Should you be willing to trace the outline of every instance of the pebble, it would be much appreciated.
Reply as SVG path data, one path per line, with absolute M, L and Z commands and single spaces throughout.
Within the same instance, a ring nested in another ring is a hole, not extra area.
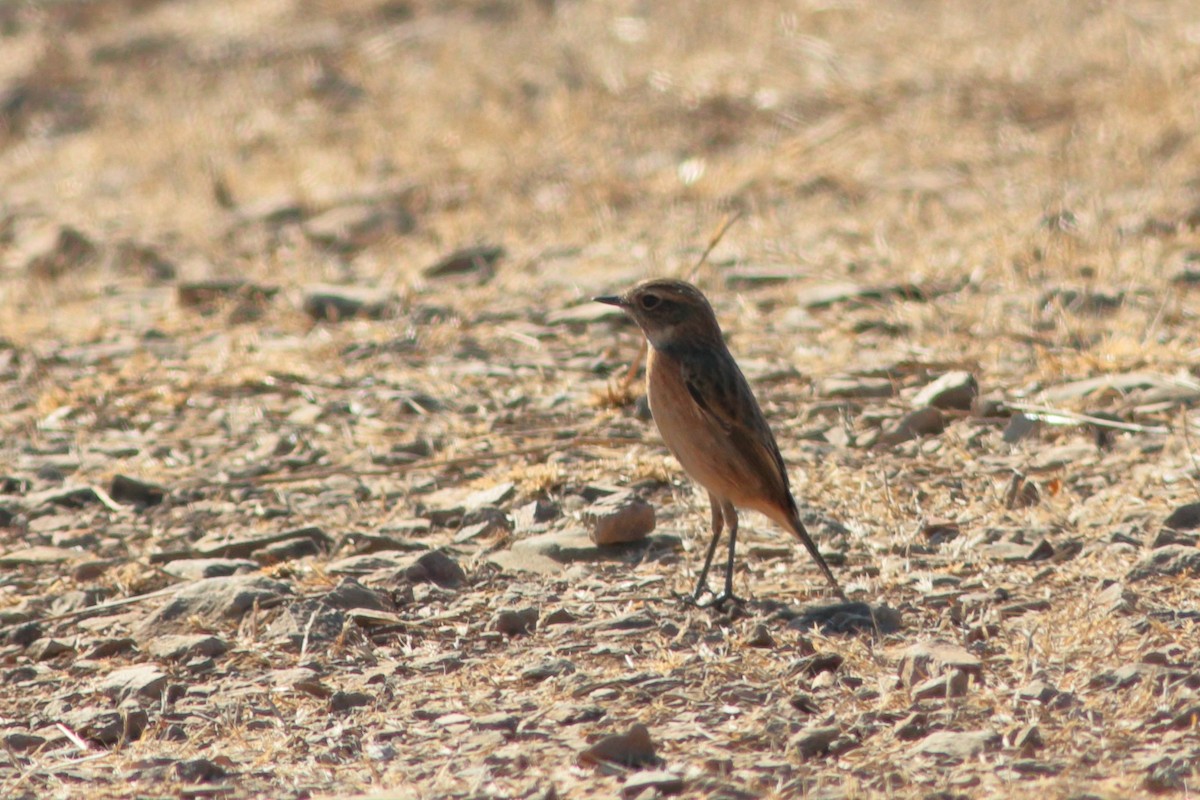
M 197 559 L 180 559 L 171 561 L 161 566 L 164 572 L 175 577 L 187 580 L 196 580 L 223 577 L 244 573 L 256 572 L 261 566 L 256 562 L 248 559 L 224 558 L 199 558 Z
M 112 479 L 108 492 L 115 502 L 134 505 L 139 508 L 146 508 L 161 504 L 169 495 L 169 491 L 161 486 L 129 477 L 118 473 Z
M 335 323 L 359 317 L 378 320 L 389 316 L 397 309 L 398 297 L 391 291 L 366 287 L 321 285 L 315 285 L 306 288 L 303 303 L 303 309 L 313 320 Z
M 916 408 L 927 406 L 939 409 L 970 411 L 979 392 L 977 379 L 971 373 L 964 371 L 952 371 L 941 376 L 921 389 L 912 399 L 912 406 Z
M 982 665 L 979 659 L 961 646 L 943 640 L 933 640 L 912 645 L 904 652 L 899 670 L 901 682 L 913 692 L 921 682 L 953 672 L 960 672 L 974 677 L 978 680 L 982 680 Z
M 257 605 L 264 606 L 294 594 L 290 586 L 262 575 L 235 575 L 224 577 L 207 578 L 182 587 L 167 603 L 144 618 L 136 627 L 140 639 L 155 636 L 166 630 L 187 624 L 192 616 L 204 619 L 237 618 Z
M 178 634 L 161 636 L 151 639 L 146 645 L 147 652 L 154 657 L 169 660 L 182 661 L 197 657 L 213 657 L 225 653 L 230 647 L 228 642 L 216 636 L 205 634 Z
M 139 739 L 149 724 L 149 716 L 145 710 L 138 708 L 123 708 L 119 710 L 103 709 L 93 706 L 87 706 L 66 712 L 63 716 L 63 722 L 82 738 L 102 746 L 107 747 Z
M 854 377 L 843 376 L 827 378 L 819 382 L 816 388 L 817 395 L 821 397 L 839 399 L 872 399 L 887 398 L 894 395 L 895 389 L 893 382 L 886 378 Z
M 94 689 L 112 698 L 118 705 L 126 699 L 138 697 L 154 699 L 160 698 L 166 688 L 168 677 L 153 664 L 143 664 L 135 666 L 117 669 L 109 673 L 96 682 Z
M 927 735 L 913 747 L 913 753 L 942 757 L 954 761 L 963 761 L 974 758 L 982 753 L 999 749 L 1002 743 L 1000 734 L 987 730 L 961 732 L 953 731 L 938 731 Z
M 422 274 L 428 279 L 450 279 L 461 280 L 466 278 L 478 283 L 485 283 L 494 276 L 496 264 L 507 254 L 504 247 L 492 245 L 483 245 L 456 250 L 423 269 Z
M 498 612 L 494 618 L 492 625 L 493 629 L 505 636 L 513 637 L 518 635 L 532 633 L 536 627 L 539 617 L 538 609 L 530 607 L 521 609 L 505 609 Z
M 1131 581 L 1138 581 L 1153 577 L 1185 575 L 1200 575 L 1200 549 L 1182 544 L 1172 544 L 1149 551 L 1129 572 L 1127 578 Z
M 624 733 L 607 735 L 583 751 L 579 757 L 580 762 L 592 764 L 611 763 L 631 767 L 651 766 L 658 763 L 654 745 L 647 727 L 640 723 L 635 723 Z
M 650 771 L 639 771 L 628 778 L 622 787 L 621 792 L 623 798 L 639 798 L 645 791 L 663 795 L 678 794 L 684 789 L 684 779 L 678 774 L 664 770 L 652 770 Z
M 583 512 L 583 520 L 590 525 L 589 536 L 594 543 L 601 546 L 630 543 L 643 540 L 654 530 L 656 521 L 654 507 L 642 499 L 630 494 L 608 496 L 593 504 Z
M 945 431 L 946 421 L 941 411 L 933 407 L 922 407 L 907 414 L 897 422 L 895 426 L 884 432 L 878 440 L 879 444 L 886 446 L 893 446 L 922 437 L 939 435 Z
M 789 743 L 789 749 L 794 749 L 802 760 L 808 760 L 828 753 L 830 745 L 840 736 L 840 728 L 833 726 L 819 726 L 802 730 L 793 736 Z
M 467 576 L 462 567 L 452 558 L 441 550 L 431 550 L 415 558 L 403 571 L 404 577 L 412 583 L 430 582 L 445 588 L 457 588 L 467 582 Z

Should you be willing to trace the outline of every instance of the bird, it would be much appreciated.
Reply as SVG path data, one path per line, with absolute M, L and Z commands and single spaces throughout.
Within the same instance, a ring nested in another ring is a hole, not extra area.
M 727 346 L 714 311 L 705 295 L 690 282 L 658 277 L 640 282 L 621 295 L 595 297 L 594 301 L 619 307 L 639 326 L 649 345 L 646 367 L 646 388 L 651 414 L 668 449 L 691 478 L 707 491 L 711 507 L 712 536 L 696 587 L 688 601 L 697 606 L 706 592 L 713 594 L 711 605 L 719 608 L 728 602 L 739 603 L 732 586 L 738 526 L 738 508 L 758 511 L 800 539 L 838 596 L 845 601 L 846 595 L 800 518 L 785 464 L 776 441 L 751 388 Z M 728 558 L 723 591 L 712 593 L 707 578 L 722 533 L 728 529 Z

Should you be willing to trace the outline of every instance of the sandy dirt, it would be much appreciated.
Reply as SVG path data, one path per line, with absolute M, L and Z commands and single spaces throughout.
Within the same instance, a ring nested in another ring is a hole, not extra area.
M 525 798 L 1192 797 L 1200 780 L 1200 419 L 1200 7 L 1188 2 L 1049 3 L 520 0 L 49 0 L 0 5 L 0 797 Z M 708 295 L 778 437 L 805 519 L 853 602 L 839 606 L 802 548 L 761 516 L 744 515 L 735 584 L 745 607 L 696 610 L 674 598 L 694 585 L 707 541 L 708 501 L 667 454 L 628 370 L 639 354 L 637 329 L 593 298 L 654 275 L 692 276 Z M 603 522 L 639 541 L 600 548 L 590 538 Z

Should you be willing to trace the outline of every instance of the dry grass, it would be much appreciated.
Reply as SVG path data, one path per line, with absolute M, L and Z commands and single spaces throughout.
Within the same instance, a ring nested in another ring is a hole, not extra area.
M 589 482 L 638 487 L 685 549 L 636 564 L 582 563 L 553 578 L 496 572 L 485 558 L 509 533 L 452 545 L 453 528 L 420 535 L 422 544 L 451 547 L 473 580 L 457 593 L 418 587 L 398 629 L 353 628 L 301 659 L 269 633 L 279 610 L 256 610 L 237 624 L 195 620 L 234 645 L 206 674 L 167 664 L 172 683 L 194 692 L 154 711 L 141 739 L 81 753 L 65 734 L 0 761 L 0 795 L 17 797 L 158 796 L 300 797 L 395 789 L 398 797 L 614 796 L 626 775 L 575 763 L 586 742 L 639 720 L 693 797 L 1189 796 L 1200 777 L 1195 707 L 1200 662 L 1196 576 L 1126 579 L 1169 512 L 1199 498 L 1190 405 L 1112 391 L 1055 405 L 1170 428 L 1171 434 L 1121 433 L 1101 452 L 1083 427 L 1049 425 L 1015 446 L 1001 440 L 1004 422 L 952 415 L 945 433 L 885 450 L 869 444 L 901 417 L 914 390 L 948 369 L 970 369 L 988 396 L 1036 404 L 1046 388 L 1098 375 L 1197 373 L 1197 290 L 1174 280 L 1200 245 L 1200 12 L 1189 2 L 712 2 L 198 0 L 187 3 L 98 0 L 0 6 L 0 474 L 47 489 L 55 466 L 70 482 L 105 486 L 119 472 L 173 488 L 174 501 L 156 510 L 63 509 L 59 526 L 15 491 L 0 498 L 19 517 L 0 531 L 0 552 L 57 543 L 118 564 L 91 581 L 70 577 L 62 567 L 18 568 L 0 578 L 2 613 L 49 615 L 52 599 L 82 588 L 120 599 L 168 585 L 151 555 L 214 533 L 268 532 L 314 523 L 337 538 L 418 518 L 431 491 L 515 483 L 506 511 L 538 497 L 562 503 L 567 527 Z M 855 598 L 901 610 L 903 627 L 889 636 L 804 634 L 786 628 L 769 603 L 817 603 L 822 587 L 802 553 L 774 554 L 782 539 L 761 519 L 748 520 L 739 591 L 758 600 L 745 620 L 682 609 L 665 598 L 690 584 L 703 552 L 708 505 L 667 459 L 621 378 L 638 345 L 630 329 L 607 322 L 552 324 L 546 316 L 651 274 L 687 274 L 729 214 L 741 213 L 697 273 L 774 425 L 803 504 L 826 518 L 816 529 Z M 70 654 L 36 663 L 14 642 L 0 642 L 0 729 L 52 729 L 63 704 L 90 702 L 93 675 L 150 658 L 136 648 L 109 658 L 82 658 L 96 639 L 119 639 L 153 603 L 106 625 L 47 622 L 45 634 L 76 643 Z M 312 242 L 297 222 L 263 223 L 263 207 L 292 205 L 306 218 L 356 199 L 403 205 L 417 223 L 340 254 Z M 895 677 L 906 647 L 935 637 L 967 645 L 984 663 L 966 697 L 915 701 Z M 113 256 L 123 240 L 146 243 L 175 263 L 179 281 L 237 276 L 281 290 L 255 307 L 238 295 L 205 309 L 182 307 L 173 288 Z M 397 294 L 395 318 L 315 324 L 300 307 L 305 287 L 321 282 L 381 287 Z M 1003 743 L 960 764 L 916 754 L 894 726 L 916 712 L 931 730 L 995 730 Z M 26 269 L 35 229 L 75 226 L 101 248 L 96 261 L 48 279 Z M 450 283 L 421 271 L 455 248 L 491 243 L 508 250 L 491 281 Z M 506 640 L 489 627 L 497 608 L 569 609 L 581 622 Z M 328 689 L 370 693 L 370 705 L 335 715 L 322 695 L 272 686 L 272 674 L 305 663 Z M 822 382 L 838 375 L 889 377 L 899 394 L 887 400 L 826 397 Z M 300 593 L 321 594 L 337 582 L 320 555 L 273 568 Z M 922 290 L 807 307 L 797 299 L 839 282 Z M 847 747 L 805 761 L 789 741 L 809 725 L 836 725 Z M 1061 559 L 1013 562 L 987 546 L 1046 538 Z M 797 660 L 808 647 L 844 658 L 831 683 L 816 683 Z M 451 713 L 516 715 L 511 736 L 442 720 Z M 530 683 L 521 670 L 550 657 L 574 661 L 576 674 Z M 1114 687 L 1103 676 L 1150 658 L 1175 668 Z M 1004 504 L 1014 471 L 1037 483 L 1041 500 L 1023 509 Z M 1062 708 L 1022 698 L 1018 690 L 1037 678 L 1074 697 Z M 203 754 L 227 773 L 204 784 L 169 766 Z M 589 629 L 582 624 L 638 612 L 655 625 L 632 633 Z M 959 524 L 958 538 L 933 543 L 921 529 L 937 519 Z M 596 705 L 601 719 L 567 724 L 558 710 Z M 416 462 L 384 465 L 395 446 L 414 444 Z M 1012 737 L 1035 724 L 1043 745 L 1021 750 Z M 757 623 L 770 628 L 775 647 L 748 645 Z M 787 702 L 801 691 L 819 708 L 807 716 Z M 449 672 L 428 659 L 450 655 L 466 666 Z M 1129 601 L 1114 606 L 1109 582 L 1123 583 Z

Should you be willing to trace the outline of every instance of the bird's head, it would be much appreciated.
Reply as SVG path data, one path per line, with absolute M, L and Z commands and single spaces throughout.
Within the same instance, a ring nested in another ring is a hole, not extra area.
M 620 307 L 637 323 L 653 346 L 660 349 L 682 342 L 699 344 L 721 342 L 721 331 L 712 308 L 703 294 L 693 285 L 684 281 L 671 279 L 651 279 L 640 283 L 621 295 L 597 297 L 595 301 Z

